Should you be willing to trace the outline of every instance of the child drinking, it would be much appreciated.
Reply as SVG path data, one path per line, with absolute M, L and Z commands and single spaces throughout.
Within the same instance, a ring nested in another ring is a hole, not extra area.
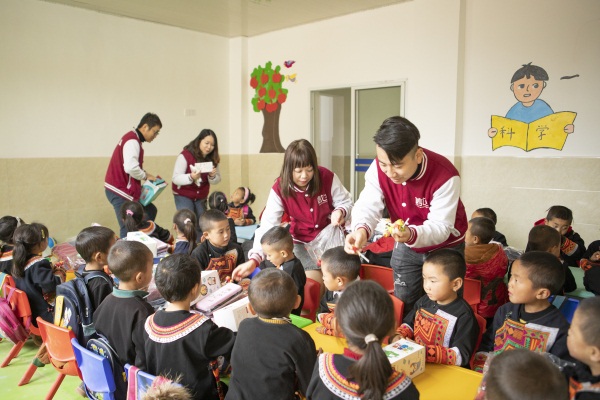
M 229 210 L 228 217 L 233 219 L 234 223 L 238 226 L 251 225 L 255 223 L 256 219 L 253 214 L 252 209 L 248 206 L 255 201 L 255 196 L 248 187 L 239 187 L 232 193 L 231 198 L 232 201 L 229 204 Z

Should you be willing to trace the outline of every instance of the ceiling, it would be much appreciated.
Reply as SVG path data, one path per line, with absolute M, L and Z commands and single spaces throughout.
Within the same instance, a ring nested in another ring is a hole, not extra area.
M 112 15 L 134 18 L 230 38 L 242 36 L 249 37 L 290 27 L 403 2 L 411 0 L 42 0 L 100 12 Z

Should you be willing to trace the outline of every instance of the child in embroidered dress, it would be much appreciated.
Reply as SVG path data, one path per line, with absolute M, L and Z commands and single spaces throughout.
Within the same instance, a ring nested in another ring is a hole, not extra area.
M 555 205 L 548 209 L 546 218 L 536 221 L 534 225 L 539 225 L 543 224 L 551 227 L 559 232 L 561 236 L 560 257 L 567 266 L 578 266 L 581 258 L 586 250 L 584 241 L 579 234 L 574 231 L 572 227 L 573 217 L 572 211 L 567 207 L 559 205 Z
M 194 212 L 188 209 L 181 209 L 174 214 L 173 221 L 173 229 L 176 231 L 175 246 L 172 254 L 191 254 L 197 245 L 197 234 L 198 226 L 196 216 Z
M 479 326 L 473 311 L 469 304 L 458 293 L 463 284 L 466 271 L 466 265 L 463 256 L 455 250 L 449 249 L 441 249 L 432 252 L 425 258 L 423 266 L 423 286 L 426 294 L 417 301 L 412 311 L 407 314 L 402 324 L 397 330 L 398 335 L 391 340 L 395 341 L 399 338 L 408 338 L 426 347 L 426 362 L 468 367 L 471 357 L 474 352 L 479 332 Z M 426 326 L 437 327 L 437 334 L 433 334 L 425 329 Z
M 208 198 L 208 208 L 218 210 L 224 213 L 228 217 L 228 221 L 230 226 L 231 236 L 231 242 L 237 242 L 237 235 L 235 229 L 236 225 L 233 219 L 228 216 L 229 212 L 229 208 L 226 196 L 223 192 L 217 191 L 211 193 Z
M 295 399 L 295 393 L 305 395 L 316 358 L 315 344 L 309 334 L 293 325 L 288 317 L 293 309 L 299 307 L 300 301 L 293 279 L 286 273 L 276 268 L 267 268 L 256 275 L 252 280 L 248 290 L 250 312 L 258 314 L 258 318 L 248 318 L 241 322 L 232 355 L 232 374 L 227 399 Z
M 323 326 L 317 327 L 317 332 L 328 335 L 334 335 L 342 333 L 335 327 L 336 323 L 334 311 L 337 301 L 348 284 L 358 279 L 361 266 L 359 255 L 346 253 L 343 246 L 339 246 L 326 250 L 321 257 L 321 269 L 325 286 L 327 289 L 321 300 L 320 307 L 320 313 L 317 318 Z
M 228 217 L 233 219 L 236 226 L 251 225 L 255 223 L 256 219 L 253 214 L 252 209 L 248 206 L 255 201 L 255 196 L 248 187 L 239 187 L 232 193 L 231 198 L 232 201 L 229 204 L 229 210 Z
M 174 241 L 173 237 L 169 231 L 161 227 L 151 220 L 144 220 L 144 209 L 140 203 L 131 201 L 125 201 L 121 207 L 120 214 L 126 228 L 126 232 L 134 232 L 139 231 L 156 238 L 164 242 L 172 245 Z
M 20 225 L 26 223 L 18 217 L 9 216 L 5 216 L 0 219 L 0 273 L 12 274 L 13 256 L 14 242 L 13 238 L 14 232 Z
M 30 304 L 32 315 L 32 324 L 37 327 L 36 317 L 40 316 L 44 321 L 53 322 L 54 305 L 56 286 L 64 280 L 64 271 L 62 278 L 56 275 L 59 271 L 46 259 L 41 256 L 42 252 L 48 247 L 48 230 L 44 225 L 37 223 L 20 225 L 14 232 L 13 238 L 14 242 L 12 275 L 18 288 L 26 293 Z
M 566 344 L 567 333 L 569 325 L 561 312 L 548 301 L 549 296 L 559 290 L 565 280 L 559 259 L 550 253 L 538 251 L 525 252 L 513 265 L 511 277 L 508 286 L 509 302 L 498 309 L 494 318 L 492 326 L 486 331 L 474 360 L 474 370 L 481 371 L 490 352 L 497 354 L 509 348 L 523 348 L 538 352 L 549 352 L 560 358 L 567 358 L 569 354 Z
M 323 353 L 318 357 L 308 389 L 307 399 L 321 400 L 359 398 L 366 400 L 392 399 L 411 400 L 419 398 L 419 393 L 409 377 L 403 373 L 395 371 L 391 366 L 382 348 L 382 339 L 393 332 L 395 325 L 394 308 L 390 295 L 377 282 L 364 280 L 353 282 L 347 286 L 337 304 L 335 312 L 339 328 L 346 338 L 348 348 L 344 349 L 344 354 Z
M 236 266 L 242 264 L 245 260 L 241 245 L 231 240 L 231 231 L 228 219 L 223 212 L 215 209 L 210 209 L 202 214 L 199 220 L 199 224 L 203 234 L 202 242 L 195 248 L 191 254 L 199 263 L 201 270 L 218 270 L 221 283 L 228 283 L 231 279 L 231 274 Z
M 304 289 L 306 282 L 306 274 L 300 260 L 296 258 L 293 250 L 294 246 L 293 239 L 288 229 L 279 226 L 275 226 L 268 230 L 261 239 L 261 244 L 262 250 L 269 262 L 279 269 L 289 274 L 293 279 L 297 289 L 297 293 L 301 299 L 300 304 L 291 312 L 296 315 L 300 315 L 304 301 Z
M 181 375 L 181 384 L 187 387 L 195 400 L 219 400 L 218 386 L 209 364 L 221 356 L 229 360 L 235 339 L 235 334 L 227 328 L 218 327 L 207 317 L 201 314 L 190 312 L 190 303 L 198 297 L 200 288 L 200 268 L 195 258 L 185 254 L 175 254 L 160 260 L 155 275 L 155 283 L 162 296 L 169 302 L 165 310 L 160 310 L 146 319 L 143 329 L 137 332 L 141 334 L 140 342 L 144 345 L 136 355 L 136 366 L 149 373 L 173 378 L 177 375 Z

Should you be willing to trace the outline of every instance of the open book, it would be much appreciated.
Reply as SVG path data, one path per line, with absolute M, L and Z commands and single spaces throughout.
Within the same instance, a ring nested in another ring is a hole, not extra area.
M 565 126 L 573 123 L 576 116 L 576 112 L 557 112 L 534 121 L 528 124 L 521 121 L 511 119 L 500 116 L 491 116 L 492 127 L 497 129 L 498 133 L 492 139 L 492 144 L 493 150 L 505 146 L 511 146 L 520 148 L 526 151 L 541 148 L 549 148 L 558 150 L 562 150 L 568 135 L 564 130 Z

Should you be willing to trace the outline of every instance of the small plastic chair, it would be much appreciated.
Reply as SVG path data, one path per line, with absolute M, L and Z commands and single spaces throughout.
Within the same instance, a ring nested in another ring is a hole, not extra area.
M 116 387 L 110 363 L 108 359 L 85 348 L 79 344 L 75 338 L 72 338 L 71 343 L 79 369 L 83 378 L 86 394 L 91 399 L 96 400 L 100 398 L 104 400 L 115 400 L 114 394 Z
M 555 296 L 550 296 L 549 300 L 563 315 L 568 322 L 571 323 L 574 314 L 579 304 L 580 300 L 570 297 L 560 295 Z
M 302 316 L 314 322 L 316 320 L 316 316 L 320 306 L 320 284 L 316 281 L 310 278 L 306 278 L 306 283 L 304 289 L 304 301 L 302 311 Z
M 477 313 L 477 306 L 481 301 L 481 281 L 475 279 L 469 278 L 465 278 L 463 286 L 463 297 L 468 303 L 472 308 Z
M 140 370 L 135 370 L 135 374 L 131 370 L 132 366 L 129 364 L 125 364 L 125 371 L 127 376 L 128 382 L 128 394 L 127 399 L 141 400 L 143 398 L 143 394 L 146 392 L 149 387 L 151 387 L 157 377 L 144 371 Z M 135 394 L 129 393 L 131 390 L 135 390 Z M 136 389 L 131 389 L 133 385 Z M 135 382 L 133 381 L 135 378 Z
M 40 336 L 40 330 L 32 324 L 32 314 L 29 302 L 26 293 L 18 289 L 13 285 L 5 282 L 3 293 L 4 298 L 8 299 L 9 293 L 13 292 L 9 302 L 14 311 L 16 316 L 20 319 L 26 331 L 35 335 Z M 0 366 L 0 368 L 6 367 L 20 352 L 26 341 L 23 341 L 16 344 L 14 344 Z
M 14 280 L 12 276 L 3 272 L 4 273 L 0 273 L 0 296 L 5 297 L 4 294 L 4 285 L 7 284 L 14 288 L 15 287 L 16 287 Z
M 390 294 L 394 307 L 394 313 L 397 323 L 398 328 L 402 323 L 403 319 L 404 306 L 404 302 L 403 301 L 392 294 Z
M 359 274 L 361 279 L 373 280 L 379 283 L 388 293 L 393 294 L 394 292 L 394 276 L 392 268 L 377 265 L 369 264 L 361 264 L 361 268 Z
M 473 364 L 475 356 L 475 354 L 481 343 L 484 332 L 485 332 L 487 323 L 484 317 L 476 313 L 475 312 L 475 316 L 479 327 L 479 333 L 473 353 L 471 356 L 470 365 L 472 370 L 473 368 Z
M 37 321 L 43 341 L 46 346 L 51 364 L 56 369 L 59 374 L 46 396 L 45 400 L 51 400 L 56 393 L 66 375 L 82 377 L 77 364 L 71 341 L 74 337 L 74 333 L 70 330 L 55 325 L 44 320 L 38 316 Z

